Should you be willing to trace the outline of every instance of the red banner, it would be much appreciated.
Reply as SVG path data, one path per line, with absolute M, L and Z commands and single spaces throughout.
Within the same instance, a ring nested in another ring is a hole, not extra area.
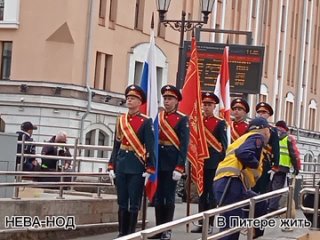
M 205 136 L 205 127 L 203 123 L 203 118 L 201 108 L 202 103 L 201 94 L 199 74 L 198 65 L 198 59 L 196 43 L 194 36 L 192 40 L 191 56 L 186 76 L 185 83 L 182 90 L 182 94 L 183 98 L 179 105 L 179 111 L 180 111 L 189 116 L 190 136 L 190 141 L 188 151 L 188 159 L 191 165 L 191 173 L 193 182 L 197 185 L 197 188 L 199 196 L 203 193 L 203 173 L 204 159 L 209 158 L 209 153 Z

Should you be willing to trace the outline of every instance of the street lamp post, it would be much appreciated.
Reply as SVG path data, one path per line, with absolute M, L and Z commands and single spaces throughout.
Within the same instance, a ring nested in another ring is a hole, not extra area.
M 184 67 L 182 61 L 182 57 L 184 45 L 184 34 L 186 31 L 190 31 L 198 27 L 202 28 L 201 27 L 208 22 L 208 16 L 212 11 L 213 5 L 215 0 L 200 0 L 200 5 L 203 16 L 203 20 L 185 20 L 186 12 L 182 10 L 181 19 L 179 20 L 169 20 L 165 19 L 165 15 L 168 10 L 171 0 L 157 0 L 157 11 L 158 9 L 160 23 L 163 23 L 165 27 L 169 26 L 176 31 L 180 32 L 179 54 L 178 59 L 178 68 L 176 81 L 176 85 L 178 89 L 182 89 L 184 81 L 182 71 Z

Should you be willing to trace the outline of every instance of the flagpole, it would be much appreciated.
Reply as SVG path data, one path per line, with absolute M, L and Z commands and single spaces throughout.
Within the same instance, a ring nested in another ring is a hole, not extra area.
M 186 198 L 187 203 L 186 216 L 189 216 L 190 214 L 190 207 L 191 191 L 191 165 L 188 161 L 187 165 L 188 163 L 188 167 L 187 184 L 187 200 Z M 190 223 L 186 224 L 186 232 L 189 233 L 189 224 Z
M 146 222 L 147 208 L 147 195 L 146 184 L 145 184 L 143 197 L 142 204 L 143 204 L 142 211 L 142 227 L 141 225 L 142 230 L 144 230 L 146 226 Z M 154 13 L 152 13 L 151 24 L 151 28 L 153 31 L 154 27 Z

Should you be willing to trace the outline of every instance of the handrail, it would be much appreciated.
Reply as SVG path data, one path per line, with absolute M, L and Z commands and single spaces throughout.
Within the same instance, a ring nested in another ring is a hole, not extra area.
M 317 228 L 318 222 L 318 215 L 320 214 L 319 207 L 319 185 L 318 185 L 313 188 L 305 188 L 300 191 L 300 198 L 301 208 L 304 213 L 312 213 L 313 215 L 313 222 L 311 230 L 312 229 L 319 229 Z M 306 207 L 303 205 L 303 201 L 306 194 L 314 194 L 314 201 L 313 208 Z
M 35 177 L 42 176 L 53 176 L 51 177 L 64 176 L 107 176 L 109 175 L 109 173 L 97 172 L 38 172 L 34 171 L 30 172 L 26 171 L 0 171 L 0 175 L 19 176 L 31 176 Z
M 288 193 L 293 191 L 293 187 L 288 187 L 277 190 L 248 199 L 224 206 L 209 210 L 179 219 L 157 226 L 134 233 L 123 237 L 117 238 L 117 240 L 133 240 L 137 239 L 141 240 L 145 240 L 149 237 L 167 230 L 169 230 L 178 226 L 183 225 L 189 224 L 196 221 L 203 219 L 202 240 L 217 239 L 223 236 L 229 235 L 242 229 L 241 227 L 234 228 L 225 230 L 215 234 L 208 237 L 208 230 L 207 232 L 210 217 L 238 208 L 248 206 L 249 204 L 249 212 L 251 211 L 253 214 L 254 205 L 249 203 L 263 201 L 274 197 L 282 195 L 284 193 Z M 290 206 L 278 210 L 274 212 L 261 216 L 259 219 L 263 219 L 283 213 L 287 211 L 291 212 Z M 247 238 L 251 240 L 253 235 L 248 233 Z M 287 202 L 291 202 L 290 198 Z

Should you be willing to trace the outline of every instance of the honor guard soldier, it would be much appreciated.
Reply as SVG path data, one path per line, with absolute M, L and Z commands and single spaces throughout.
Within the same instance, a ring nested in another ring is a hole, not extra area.
M 269 191 L 270 189 L 270 176 L 269 172 L 271 168 L 276 169 L 278 169 L 280 152 L 279 141 L 278 131 L 276 127 L 270 126 L 271 134 L 266 150 L 267 150 L 265 154 L 264 161 L 263 170 L 264 168 L 263 174 L 260 178 L 253 190 L 258 193 L 265 193 Z M 256 105 L 256 109 L 257 117 L 261 117 L 266 119 L 266 120 L 273 115 L 273 110 L 271 106 L 267 103 L 265 102 L 261 102 Z
M 146 97 L 142 89 L 138 86 L 134 85 L 129 85 L 125 91 L 126 103 L 129 112 L 120 116 L 117 121 L 116 127 L 114 144 L 113 149 L 108 167 L 110 177 L 115 178 L 117 193 L 117 199 L 119 207 L 118 211 L 119 227 L 119 233 L 118 237 L 126 235 L 135 232 L 137 221 L 138 213 L 141 203 L 145 180 L 155 171 L 154 164 L 154 136 L 152 119 L 140 113 L 139 108 L 141 104 L 145 103 Z
M 206 139 L 210 156 L 209 158 L 204 160 L 203 183 L 204 186 L 202 195 L 199 198 L 198 206 L 199 212 L 202 212 L 216 207 L 216 204 L 213 191 L 213 181 L 217 167 L 220 161 L 224 159 L 227 146 L 227 142 L 226 123 L 224 120 L 214 116 L 213 112 L 216 106 L 219 102 L 219 98 L 212 92 L 203 92 L 202 95 L 203 108 L 205 131 Z M 197 233 L 202 232 L 202 221 L 199 221 L 199 225 L 194 229 L 190 232 Z M 209 233 L 211 233 L 213 229 L 213 222 L 214 218 L 212 216 L 209 220 Z
M 263 168 L 263 155 L 264 149 L 269 140 L 270 134 L 269 125 L 266 119 L 260 117 L 252 120 L 249 124 L 248 133 L 244 134 L 229 146 L 226 152 L 226 157 L 219 163 L 214 180 L 214 191 L 215 197 L 219 206 L 222 206 L 237 202 L 258 195 L 254 191 L 250 190 L 262 174 Z M 222 214 L 224 215 L 226 226 L 222 229 L 224 230 L 230 227 L 230 217 L 242 217 L 243 215 L 241 207 Z M 266 213 L 266 202 L 263 201 L 256 204 L 255 217 L 259 217 Z M 221 239 L 228 240 L 235 240 L 239 238 L 239 232 L 238 232 Z M 255 229 L 255 238 L 263 235 L 263 230 L 259 229 Z
M 232 142 L 233 142 L 241 136 L 246 133 L 248 128 L 248 123 L 244 120 L 246 119 L 246 115 L 250 110 L 250 108 L 246 100 L 241 98 L 235 98 L 231 103 L 232 116 L 234 117 L 234 118 L 231 124 L 231 138 Z
M 158 186 L 154 201 L 156 221 L 156 226 L 173 220 L 175 205 L 175 195 L 177 183 L 181 178 L 184 171 L 189 141 L 189 130 L 188 117 L 180 112 L 177 111 L 178 102 L 182 100 L 182 96 L 179 90 L 175 87 L 171 85 L 166 85 L 162 87 L 161 92 L 163 99 L 165 109 L 159 113 L 160 132 L 159 135 L 159 150 L 158 173 Z M 161 240 L 167 240 L 171 239 L 171 230 L 152 236 L 151 239 L 161 238 Z

